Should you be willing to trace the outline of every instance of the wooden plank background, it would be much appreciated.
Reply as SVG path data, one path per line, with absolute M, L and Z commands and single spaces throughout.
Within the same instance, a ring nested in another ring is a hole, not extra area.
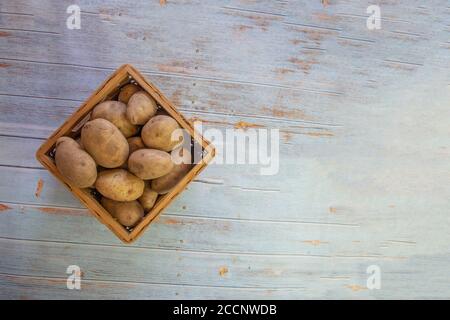
M 0 298 L 12 299 L 91 298 L 285 298 L 378 299 L 401 298 L 450 298 L 450 185 L 450 8 L 448 0 L 418 1 L 414 0 L 376 1 L 382 10 L 381 30 L 368 30 L 366 9 L 372 1 L 339 0 L 289 1 L 249 0 L 208 1 L 178 0 L 98 1 L 94 0 L 56 1 L 17 0 L 0 2 Z M 135 244 L 124 246 L 38 164 L 33 155 L 41 142 L 71 114 L 110 73 L 123 63 L 132 63 L 166 93 L 189 119 L 202 119 L 207 127 L 223 130 L 242 122 L 280 130 L 280 170 L 276 176 L 260 176 L 258 167 L 246 165 L 210 165 Z M 66 267 L 78 264 L 82 270 L 82 290 L 66 289 Z M 77 3 L 81 9 L 81 30 L 66 29 L 67 7 Z M 367 267 L 374 265 L 381 267 L 381 290 L 367 289 Z

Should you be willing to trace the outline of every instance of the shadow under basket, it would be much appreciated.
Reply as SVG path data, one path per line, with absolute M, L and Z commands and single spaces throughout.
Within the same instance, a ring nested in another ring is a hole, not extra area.
M 152 222 L 174 199 L 207 165 L 215 155 L 215 150 L 212 144 L 201 136 L 198 132 L 194 134 L 194 127 L 176 109 L 172 103 L 149 81 L 131 65 L 125 64 L 118 69 L 83 103 L 79 109 L 66 120 L 64 124 L 60 127 L 41 145 L 36 154 L 37 160 L 46 168 L 74 194 L 90 211 L 100 222 L 104 224 L 121 240 L 125 243 L 129 243 L 137 239 Z M 118 96 L 120 88 L 128 83 L 135 83 L 153 97 L 161 109 L 176 120 L 182 129 L 185 129 L 191 138 L 191 147 L 197 146 L 196 150 L 200 150 L 201 160 L 194 164 L 191 169 L 168 194 L 160 195 L 154 206 L 135 227 L 130 229 L 123 226 L 113 218 L 100 203 L 100 194 L 93 188 L 78 188 L 59 173 L 54 162 L 54 152 L 57 139 L 63 136 L 69 136 L 75 139 L 79 137 L 82 127 L 89 119 L 90 113 L 95 106 L 102 101 L 114 99 Z

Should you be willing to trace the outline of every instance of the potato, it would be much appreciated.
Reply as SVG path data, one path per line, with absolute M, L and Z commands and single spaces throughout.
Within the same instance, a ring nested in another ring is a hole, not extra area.
M 126 115 L 126 111 L 127 107 L 124 103 L 117 101 L 104 101 L 96 106 L 93 110 L 91 114 L 91 119 L 95 119 L 100 118 L 105 119 L 109 121 L 115 125 L 122 133 L 126 137 L 130 137 L 134 135 L 138 132 L 138 127 L 132 124 L 128 119 Z
M 134 175 L 123 169 L 108 169 L 110 170 L 105 170 L 99 173 L 95 185 L 97 191 L 105 197 L 118 201 L 130 201 L 138 199 L 143 193 L 145 185 L 144 181 Z
M 184 148 L 180 148 L 173 150 L 171 155 L 173 160 L 175 164 L 172 170 L 167 174 L 151 181 L 151 189 L 161 194 L 168 193 L 189 171 L 192 167 L 191 160 L 191 155 L 190 151 Z
M 154 179 L 162 176 L 168 173 L 172 170 L 174 164 L 173 163 L 170 155 L 166 152 L 154 149 L 139 149 L 131 154 L 128 160 L 128 165 L 129 171 L 136 175 L 138 177 L 145 180 L 148 179 Z
M 88 122 L 83 127 L 81 133 L 81 141 L 86 151 L 92 156 L 96 163 L 106 168 L 113 168 L 121 166 L 128 159 L 129 149 L 127 141 L 121 132 L 110 121 L 99 118 Z
M 142 195 L 138 200 L 146 212 L 153 208 L 158 196 L 158 193 L 151 189 L 150 184 L 151 183 L 147 182 Z
M 143 140 L 139 137 L 137 136 L 135 137 L 131 137 L 127 139 L 127 140 L 129 147 L 129 152 L 130 156 L 134 151 L 141 149 L 146 148 L 142 141 Z M 118 168 L 127 169 L 128 171 L 128 161 L 127 161 Z
M 129 145 L 129 152 L 131 155 L 134 151 L 145 148 L 145 146 L 141 138 L 142 137 L 131 137 L 127 139 L 127 141 Z
M 141 135 L 143 141 L 146 146 L 150 148 L 157 149 L 165 151 L 171 151 L 181 144 L 183 141 L 183 132 L 177 122 L 172 118 L 168 116 L 163 115 L 159 115 L 150 119 L 144 126 L 142 130 Z
M 78 187 L 83 188 L 90 187 L 95 183 L 97 176 L 97 172 L 96 163 L 88 153 L 82 149 L 76 141 L 69 137 L 61 137 L 56 141 L 55 163 L 59 172 L 73 184 Z
M 141 91 L 134 93 L 128 101 L 126 113 L 128 118 L 132 124 L 138 125 L 142 125 L 146 123 L 150 118 L 154 116 L 157 111 L 157 105 L 155 100 L 146 92 L 141 90 Z
M 101 203 L 106 210 L 122 225 L 128 227 L 133 227 L 142 219 L 144 215 L 144 211 L 142 207 L 138 201 L 119 202 L 104 197 L 101 199 Z
M 119 101 L 124 103 L 126 104 L 128 103 L 131 96 L 135 93 L 141 90 L 141 88 L 137 85 L 130 83 L 121 88 L 120 91 L 118 98 Z
M 80 148 L 84 150 L 84 148 L 81 141 L 81 136 L 79 136 L 75 141 L 77 142 L 80 147 Z

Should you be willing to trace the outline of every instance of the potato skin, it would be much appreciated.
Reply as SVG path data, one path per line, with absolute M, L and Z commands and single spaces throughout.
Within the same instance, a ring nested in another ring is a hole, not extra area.
M 150 179 L 154 179 L 162 176 L 170 172 L 174 165 L 170 156 L 171 155 L 166 152 L 154 149 L 139 149 L 131 154 L 128 160 L 128 165 L 129 171 L 136 175 L 138 177 L 145 180 Z
M 144 214 L 144 210 L 138 201 L 119 202 L 104 197 L 101 199 L 101 203 L 106 210 L 122 225 L 128 227 L 133 227 L 143 218 Z
M 137 136 L 133 137 L 131 137 L 127 139 L 127 140 L 129 147 L 129 155 L 130 155 L 135 151 L 141 149 L 146 148 L 144 144 L 143 143 L 141 138 Z M 128 161 L 124 162 L 120 167 L 120 168 L 129 170 L 128 169 Z
M 145 91 L 141 90 L 133 94 L 130 98 L 128 102 L 126 111 L 127 117 L 132 124 L 138 125 L 142 125 L 146 123 L 150 118 L 154 116 L 157 111 L 157 105 L 155 100 Z
M 178 124 L 174 119 L 169 116 L 163 115 L 157 115 L 149 120 L 142 129 L 141 136 L 144 143 L 147 147 L 160 150 L 167 151 L 167 152 L 171 151 L 178 146 L 183 142 L 183 133 Z M 172 134 L 174 135 L 174 139 L 172 138 Z
M 146 148 L 141 138 L 142 137 L 131 137 L 127 139 L 127 141 L 129 145 L 129 153 L 131 154 L 135 151 L 137 150 Z
M 81 139 L 83 146 L 88 153 L 92 156 L 96 163 L 106 168 L 113 168 L 121 166 L 127 159 L 129 152 L 129 146 L 123 134 L 110 121 L 99 118 L 87 122 L 83 127 L 81 133 Z
M 147 212 L 152 209 L 156 201 L 158 196 L 157 192 L 151 189 L 150 185 L 151 184 L 147 182 L 142 195 L 138 200 L 146 212 Z
M 145 185 L 144 181 L 124 169 L 109 169 L 99 173 L 95 185 L 97 191 L 105 197 L 117 201 L 130 201 L 138 199 L 143 193 Z
M 141 88 L 137 85 L 130 83 L 121 88 L 120 91 L 118 98 L 119 101 L 124 103 L 126 104 L 128 103 L 131 96 L 135 93 L 141 90 Z
M 124 103 L 117 101 L 105 101 L 98 104 L 93 110 L 91 114 L 91 119 L 95 119 L 100 118 L 108 120 L 118 128 L 126 138 L 135 135 L 138 131 L 138 127 L 132 124 L 128 119 L 126 115 L 126 111 L 127 107 Z
M 191 160 L 191 155 L 190 151 L 184 148 L 180 148 L 173 150 L 171 155 L 175 164 L 172 170 L 167 174 L 151 181 L 151 189 L 161 194 L 165 194 L 169 192 L 189 171 L 192 167 Z
M 76 141 L 69 137 L 61 137 L 56 141 L 55 163 L 59 172 L 72 183 L 78 187 L 83 188 L 89 187 L 93 185 L 97 178 L 97 172 L 96 163 L 88 153 L 82 149 Z

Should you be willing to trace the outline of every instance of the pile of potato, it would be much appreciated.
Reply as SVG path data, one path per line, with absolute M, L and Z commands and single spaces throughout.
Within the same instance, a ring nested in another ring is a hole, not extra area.
M 131 83 L 121 88 L 117 101 L 110 100 L 99 103 L 90 114 L 90 120 L 81 128 L 81 137 L 76 140 L 69 137 L 61 137 L 56 141 L 55 163 L 60 173 L 73 184 L 81 188 L 94 188 L 102 195 L 101 204 L 119 223 L 126 227 L 134 227 L 154 205 L 159 195 L 167 193 L 184 177 L 191 167 L 191 151 L 183 147 L 183 133 L 177 122 L 160 108 L 152 97 L 135 84 Z

